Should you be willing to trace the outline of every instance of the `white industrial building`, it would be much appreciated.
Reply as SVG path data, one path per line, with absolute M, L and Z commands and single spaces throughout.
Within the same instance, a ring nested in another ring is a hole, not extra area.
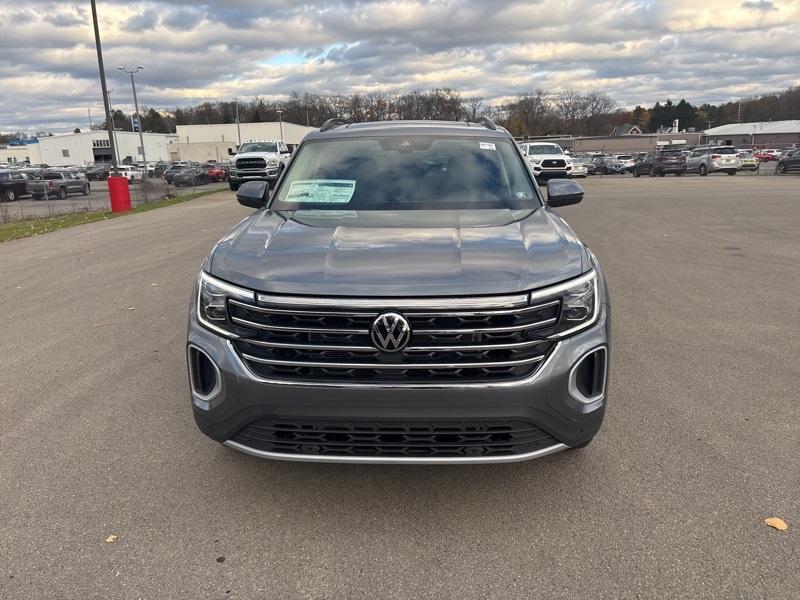
M 202 162 L 209 160 L 224 162 L 238 149 L 240 135 L 242 143 L 253 140 L 283 140 L 292 147 L 298 144 L 313 128 L 285 122 L 262 122 L 234 124 L 178 125 L 176 134 L 143 133 L 147 162 L 186 160 Z M 16 163 L 47 164 L 53 166 L 70 166 L 112 161 L 107 131 L 98 130 L 93 132 L 61 134 L 39 138 L 38 142 L 19 146 L 0 147 L 0 163 Z M 114 135 L 120 161 L 128 163 L 142 161 L 139 133 L 116 131 Z
M 74 133 L 41 137 L 38 142 L 19 146 L 8 146 L 0 149 L 0 162 L 16 163 L 27 162 L 34 164 L 46 164 L 52 166 L 67 166 L 91 164 L 97 162 L 111 162 L 111 152 L 107 131 L 93 131 L 84 133 Z M 169 146 L 178 139 L 175 134 L 161 134 L 143 133 L 145 154 L 148 162 L 163 161 L 170 160 Z M 142 154 L 139 133 L 116 131 L 114 135 L 120 161 L 135 162 L 142 160 Z
M 286 122 L 260 122 L 256 123 L 226 124 L 180 125 L 176 126 L 177 141 L 170 147 L 170 160 L 182 160 L 201 161 L 212 160 L 225 162 L 236 150 L 240 142 L 259 140 L 283 140 L 291 147 L 300 143 L 305 136 L 316 128 Z
M 800 120 L 784 120 L 780 121 L 737 123 L 724 125 L 707 129 L 704 133 L 707 143 L 731 145 L 763 145 L 768 144 L 789 146 L 800 144 Z

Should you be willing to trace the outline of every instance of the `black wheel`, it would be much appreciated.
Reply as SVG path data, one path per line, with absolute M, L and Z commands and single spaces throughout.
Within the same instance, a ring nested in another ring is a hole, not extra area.
M 232 181 L 229 182 L 229 187 L 231 191 L 237 191 L 239 188 L 239 184 Z
M 785 174 L 786 172 L 786 167 L 784 163 L 778 163 L 776 170 L 776 173 Z
M 67 191 L 65 187 L 60 187 L 58 191 L 58 198 L 63 200 L 67 198 Z
M 707 176 L 708 174 L 707 167 L 703 164 L 701 164 L 698 171 L 700 176 Z
M 651 166 L 649 172 L 649 176 L 651 177 L 655 177 L 656 175 L 655 167 L 653 166 Z
M 590 439 L 583 442 L 574 446 L 570 446 L 569 449 L 572 450 L 576 450 L 584 448 L 588 446 L 593 440 L 593 438 L 590 438 Z
M 661 172 L 657 175 L 660 177 L 665 177 L 666 175 L 666 173 L 665 172 Z
M 39 201 L 43 200 L 44 198 L 44 196 L 39 194 L 33 194 L 32 196 L 34 200 Z
M 83 187 L 82 191 L 82 195 L 84 196 L 88 196 L 90 192 L 90 187 L 88 183 Z
M 639 170 L 636 168 L 634 168 L 633 171 L 633 176 L 638 178 L 640 175 Z
M 676 177 L 677 176 L 682 176 L 683 174 L 682 170 L 674 173 Z
M 17 198 L 16 193 L 11 189 L 4 191 L 3 197 L 2 197 L 4 201 L 9 202 L 15 201 Z
M 737 171 L 733 170 L 734 171 L 729 171 L 726 173 L 730 176 L 733 176 L 737 174 Z

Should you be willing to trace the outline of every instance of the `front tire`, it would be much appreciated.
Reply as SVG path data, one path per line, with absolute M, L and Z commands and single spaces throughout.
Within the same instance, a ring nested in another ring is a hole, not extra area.
M 87 184 L 83 187 L 82 191 L 82 195 L 84 196 L 88 196 L 90 192 L 90 188 L 89 184 Z
M 633 171 L 633 176 L 637 178 L 640 177 L 640 173 L 638 169 L 634 168 Z
M 17 198 L 16 194 L 13 190 L 9 189 L 4 192 L 3 196 L 3 200 L 7 202 L 12 202 L 16 200 Z
M 787 173 L 786 172 L 786 167 L 784 163 L 779 163 L 776 169 L 776 173 L 783 174 Z
M 66 188 L 62 187 L 60 187 L 58 193 L 58 198 L 62 200 L 66 199 L 67 197 L 67 192 Z
M 707 176 L 708 172 L 707 167 L 703 164 L 701 164 L 698 171 L 700 176 Z
M 236 191 L 239 189 L 239 184 L 235 182 L 231 181 L 229 181 L 229 186 L 230 190 L 235 192 Z
M 737 173 L 737 171 L 733 170 L 735 171 L 729 171 L 726 173 L 730 176 L 735 176 Z
M 653 166 L 651 166 L 649 172 L 649 176 L 651 177 L 655 177 L 656 175 L 655 167 Z

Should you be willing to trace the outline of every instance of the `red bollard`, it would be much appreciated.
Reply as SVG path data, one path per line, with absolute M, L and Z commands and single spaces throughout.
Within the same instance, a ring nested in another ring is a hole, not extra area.
M 132 210 L 129 187 L 129 183 L 126 177 L 122 176 L 116 176 L 110 175 L 107 180 L 110 197 L 111 208 L 112 212 L 126 212 Z

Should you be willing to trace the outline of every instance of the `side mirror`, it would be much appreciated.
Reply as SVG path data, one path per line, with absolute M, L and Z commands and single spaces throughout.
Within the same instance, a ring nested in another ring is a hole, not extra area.
M 570 179 L 550 179 L 547 184 L 548 198 L 547 204 L 552 207 L 556 207 L 576 204 L 582 201 L 584 195 L 584 191 L 580 184 Z
M 570 151 L 568 150 L 564 150 L 564 154 L 566 155 L 570 155 Z
M 228 155 L 230 156 L 234 156 L 235 154 L 234 150 L 232 148 L 228 148 L 227 151 Z
M 268 182 L 264 181 L 251 181 L 243 184 L 237 192 L 236 197 L 238 202 L 244 206 L 257 209 L 263 208 L 267 200 L 269 191 Z

